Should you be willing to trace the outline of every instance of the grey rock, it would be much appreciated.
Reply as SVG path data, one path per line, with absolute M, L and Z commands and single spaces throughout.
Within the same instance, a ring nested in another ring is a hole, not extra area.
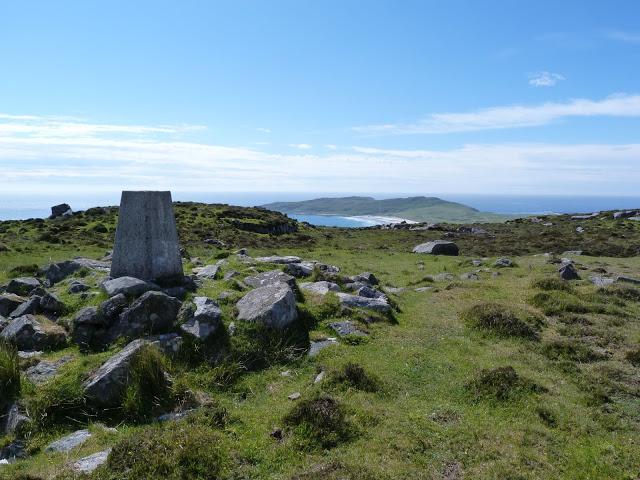
M 336 284 L 331 282 L 325 281 L 321 281 L 317 282 L 307 282 L 299 284 L 301 289 L 307 292 L 319 295 L 325 295 L 330 292 L 340 292 L 340 287 Z
M 67 340 L 65 331 L 61 327 L 46 320 L 40 320 L 32 315 L 24 315 L 13 320 L 6 326 L 0 334 L 1 337 L 13 344 L 20 350 L 26 351 L 43 350 L 52 350 L 64 346 Z
M 640 284 L 640 279 L 624 276 L 617 276 L 615 281 L 619 282 L 628 283 L 638 285 Z
M 454 281 L 455 277 L 452 273 L 443 272 L 433 276 L 434 281 L 439 282 L 450 281 Z
M 80 325 L 91 325 L 104 326 L 104 320 L 102 316 L 98 312 L 98 307 L 85 307 L 78 311 L 75 316 L 73 322 L 75 326 Z
M 315 266 L 318 270 L 324 274 L 329 276 L 336 275 L 340 272 L 340 268 L 336 266 L 322 263 L 316 263 Z
M 216 301 L 206 297 L 194 297 L 195 310 L 194 315 L 179 327 L 183 333 L 199 340 L 204 341 L 218 331 L 221 326 L 221 318 L 222 312 Z
M 294 256 L 268 256 L 266 257 L 259 257 L 255 259 L 257 262 L 262 263 L 285 264 L 294 263 L 299 263 L 302 261 L 300 257 Z
M 429 291 L 433 289 L 433 287 L 418 287 L 414 289 L 414 291 L 419 293 Z
M 594 213 L 582 215 L 575 215 L 571 216 L 571 219 L 574 220 L 586 220 L 594 218 L 598 216 L 599 216 L 600 212 L 594 212 Z
M 234 270 L 230 270 L 223 275 L 223 280 L 230 280 L 240 275 L 240 274 L 238 271 Z
M 150 344 L 154 345 L 162 351 L 166 355 L 172 357 L 178 354 L 181 350 L 184 342 L 182 337 L 176 333 L 169 333 L 148 337 L 146 339 Z
M 300 392 L 295 392 L 291 394 L 286 397 L 290 400 L 297 400 L 302 397 Z
M 13 463 L 19 459 L 25 458 L 28 456 L 23 443 L 21 440 L 16 440 L 6 446 L 0 449 L 0 466 L 3 464 L 2 461 L 6 461 L 6 463 Z
M 362 308 L 385 313 L 390 311 L 391 309 L 390 305 L 384 300 L 376 298 L 369 298 L 338 292 L 336 295 L 338 296 L 342 305 L 349 307 Z
M 576 280 L 581 279 L 573 263 L 567 263 L 558 269 L 561 278 L 564 280 Z
M 580 226 L 576 228 L 576 232 L 579 233 L 584 233 L 585 229 L 582 227 Z
M 614 212 L 613 214 L 613 218 L 616 219 L 622 219 L 629 218 L 635 216 L 638 212 L 634 210 L 629 210 L 627 211 L 622 211 Z
M 404 293 L 407 289 L 404 287 L 399 287 L 385 286 L 387 287 L 383 287 L 383 289 L 386 293 L 398 295 Z
M 202 242 L 208 245 L 212 245 L 215 246 L 222 248 L 226 248 L 226 243 L 218 239 L 207 238 Z
M 104 281 L 101 286 L 107 294 L 108 296 L 112 297 L 121 293 L 128 297 L 137 297 L 148 291 L 157 290 L 157 287 L 143 280 L 132 277 L 124 276 L 122 277 L 116 278 Z
M 330 346 L 339 344 L 335 338 L 330 338 L 323 340 L 310 342 L 310 348 L 308 354 L 309 357 L 315 357 L 322 350 Z
M 0 315 L 7 316 L 18 307 L 18 306 L 26 301 L 26 299 L 20 296 L 13 294 L 9 294 L 5 293 L 5 294 L 0 295 Z
M 616 279 L 612 278 L 605 277 L 599 276 L 590 276 L 589 279 L 593 284 L 599 287 L 602 287 L 614 284 Z
M 184 276 L 177 231 L 170 191 L 122 191 L 110 276 L 114 278 L 127 276 L 150 281 L 180 279 Z
M 258 322 L 268 327 L 281 329 L 290 326 L 298 317 L 295 296 L 291 288 L 285 283 L 278 283 L 257 288 L 247 293 L 236 305 L 238 312 L 238 320 L 242 320 L 252 322 Z
M 84 292 L 90 290 L 91 287 L 83 282 L 78 280 L 75 280 L 70 283 L 68 288 L 68 292 L 72 294 Z
M 60 367 L 71 361 L 72 357 L 68 355 L 54 361 L 43 360 L 36 364 L 28 368 L 25 372 L 26 377 L 33 383 L 37 385 L 45 383 L 56 375 Z
M 18 306 L 15 310 L 10 313 L 10 318 L 16 318 L 24 315 L 31 314 L 36 314 L 40 312 L 40 305 L 41 297 L 33 296 L 23 303 Z
M 484 264 L 483 260 L 479 259 L 473 259 L 471 264 L 477 267 L 478 267 Z
M 315 263 L 311 262 L 302 262 L 298 263 L 290 263 L 286 264 L 284 271 L 288 274 L 293 276 L 297 278 L 302 278 L 311 276 L 314 270 Z
M 495 261 L 494 266 L 499 268 L 512 267 L 513 263 L 511 259 L 505 257 L 501 257 Z
M 460 277 L 461 280 L 468 280 L 475 281 L 480 280 L 480 277 L 475 273 L 471 272 L 467 272 L 460 275 Z
M 79 257 L 74 259 L 47 265 L 41 272 L 47 279 L 50 285 L 52 285 L 61 281 L 83 268 L 104 272 L 108 272 L 110 267 L 108 262 Z
M 220 262 L 216 262 L 218 263 L 212 265 L 208 265 L 201 267 L 194 268 L 193 271 L 198 279 L 204 279 L 213 280 L 217 278 L 222 264 L 224 264 Z
M 315 376 L 313 383 L 316 384 L 321 383 L 324 379 L 326 375 L 326 371 L 322 370 Z
M 113 296 L 100 304 L 98 311 L 101 317 L 101 323 L 107 326 L 112 325 L 117 319 L 127 305 L 127 297 L 122 293 Z
M 20 278 L 15 278 L 10 281 L 6 288 L 6 293 L 12 293 L 18 295 L 29 295 L 31 291 L 38 287 L 42 286 L 40 281 L 36 278 L 32 277 L 18 277 Z
M 107 449 L 82 458 L 78 460 L 71 465 L 71 468 L 74 472 L 84 474 L 89 474 L 95 470 L 100 466 L 106 462 L 112 449 Z
M 51 207 L 51 214 L 48 219 L 53 219 L 64 216 L 69 216 L 73 214 L 71 207 L 65 203 L 60 204 Z
M 14 401 L 9 407 L 4 415 L 0 416 L 0 435 L 11 435 L 17 431 L 30 420 L 28 416 L 22 412 L 18 403 Z
M 459 253 L 459 249 L 457 245 L 453 242 L 444 240 L 436 240 L 417 245 L 413 250 L 414 253 L 423 253 L 437 255 L 444 255 L 457 256 Z
M 46 312 L 55 314 L 59 314 L 65 310 L 65 306 L 63 302 L 53 293 L 48 292 L 40 298 L 39 305 L 42 310 Z
M 365 285 L 356 291 L 356 295 L 363 297 L 370 298 L 375 298 L 383 300 L 388 302 L 388 298 L 384 293 L 377 290 L 369 286 Z
M 0 332 L 10 323 L 10 319 L 0 316 Z
M 89 401 L 100 407 L 116 407 L 120 405 L 122 397 L 128 385 L 130 365 L 135 356 L 144 346 L 148 344 L 145 340 L 137 339 L 128 344 L 128 345 L 108 360 L 100 367 L 84 382 L 83 387 L 86 396 Z
M 369 285 L 366 284 L 361 282 L 351 282 L 349 283 L 344 284 L 344 288 L 347 290 L 355 292 L 360 289 Z
M 364 284 L 370 286 L 378 285 L 379 281 L 373 273 L 369 272 L 364 272 L 354 276 L 350 278 L 353 282 L 357 283 L 359 282 Z
M 266 272 L 260 273 L 254 276 L 249 276 L 244 279 L 244 283 L 254 288 L 257 288 L 278 283 L 284 283 L 295 290 L 296 286 L 296 281 L 294 277 L 279 270 L 273 270 Z
M 80 446 L 86 442 L 93 435 L 88 430 L 84 429 L 72 433 L 60 439 L 49 444 L 44 451 L 49 452 L 68 452 L 73 449 Z
M 352 322 L 348 320 L 343 321 L 331 323 L 329 325 L 339 336 L 354 335 L 361 336 L 365 336 L 368 334 L 361 330 Z
M 182 303 L 178 299 L 169 296 L 161 292 L 150 291 L 145 293 L 139 298 L 128 308 L 121 313 L 118 322 L 113 328 L 111 333 L 114 337 L 123 336 L 127 336 L 133 338 L 153 334 L 166 333 L 173 329 Z

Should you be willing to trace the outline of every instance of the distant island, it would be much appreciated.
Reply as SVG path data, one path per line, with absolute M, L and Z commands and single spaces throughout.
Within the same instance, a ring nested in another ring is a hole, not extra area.
M 371 197 L 355 196 L 337 198 L 321 198 L 310 200 L 294 202 L 276 202 L 263 205 L 267 209 L 294 215 L 327 215 L 361 217 L 385 217 L 420 222 L 477 223 L 484 222 L 503 222 L 516 216 L 484 212 L 460 203 L 448 201 L 435 197 L 420 196 L 377 200 Z

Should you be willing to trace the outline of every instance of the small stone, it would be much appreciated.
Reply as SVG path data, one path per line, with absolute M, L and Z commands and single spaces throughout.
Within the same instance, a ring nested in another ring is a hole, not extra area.
M 92 472 L 107 461 L 109 455 L 112 449 L 108 449 L 82 458 L 75 462 L 71 466 L 72 470 L 78 473 L 87 474 Z
M 339 344 L 336 338 L 328 338 L 324 340 L 314 341 L 310 341 L 310 348 L 308 354 L 309 357 L 315 357 L 322 350 L 330 346 Z
M 326 374 L 324 370 L 318 373 L 314 379 L 313 383 L 316 384 L 320 383 L 324 379 Z
M 84 292 L 90 290 L 91 287 L 83 282 L 78 280 L 74 280 L 69 284 L 68 291 L 69 293 L 74 294 Z
M 340 336 L 353 335 L 361 336 L 365 336 L 368 334 L 358 329 L 354 323 L 348 320 L 344 321 L 330 323 L 329 326 L 331 328 Z
M 79 430 L 51 443 L 46 447 L 45 452 L 67 452 L 81 445 L 87 441 L 92 435 L 88 430 Z
M 292 372 L 289 370 L 285 370 L 287 371 L 283 371 L 279 374 L 283 377 L 290 377 L 292 376 Z
M 495 263 L 494 262 L 494 266 L 499 268 L 512 267 L 513 263 L 511 259 L 504 257 L 497 259 Z
M 297 400 L 302 397 L 300 392 L 295 392 L 291 394 L 287 396 L 287 398 L 292 401 Z

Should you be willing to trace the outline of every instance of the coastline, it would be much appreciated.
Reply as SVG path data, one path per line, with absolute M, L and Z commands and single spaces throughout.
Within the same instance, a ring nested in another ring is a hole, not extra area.
M 395 224 L 404 222 L 408 224 L 415 224 L 419 223 L 419 222 L 399 217 L 380 216 L 368 215 L 364 215 L 360 216 L 341 216 L 344 218 L 351 220 L 360 221 L 370 223 L 374 225 Z

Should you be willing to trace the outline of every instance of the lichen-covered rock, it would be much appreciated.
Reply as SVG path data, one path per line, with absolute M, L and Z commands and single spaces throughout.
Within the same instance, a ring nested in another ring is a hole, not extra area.
M 130 307 L 125 309 L 120 315 L 118 322 L 113 328 L 111 334 L 114 339 L 120 336 L 126 336 L 132 338 L 136 338 L 144 335 L 148 335 L 166 333 L 172 330 L 176 323 L 177 318 L 181 305 L 180 301 L 161 292 L 153 291 L 148 291 L 135 301 Z
M 238 312 L 238 319 L 251 322 L 258 322 L 268 327 L 281 329 L 290 326 L 298 317 L 295 296 L 291 288 L 285 283 L 278 283 L 266 286 L 255 289 L 247 293 L 236 305 Z
M 436 240 L 428 242 L 416 246 L 413 250 L 414 253 L 423 253 L 435 255 L 442 255 L 457 256 L 459 253 L 459 249 L 457 245 L 453 242 L 444 240 Z
M 258 262 L 263 263 L 284 264 L 295 263 L 299 263 L 302 261 L 300 257 L 294 256 L 268 256 L 266 257 L 259 257 L 255 259 Z
M 306 277 L 311 276 L 314 270 L 315 263 L 311 262 L 301 262 L 299 263 L 289 263 L 285 265 L 285 272 L 297 278 L 302 278 Z
M 390 311 L 391 309 L 390 305 L 384 300 L 377 298 L 369 298 L 340 292 L 336 294 L 339 298 L 342 305 L 347 307 L 362 308 L 385 313 Z
M 369 272 L 364 272 L 349 278 L 353 282 L 359 282 L 364 284 L 370 286 L 378 285 L 379 282 L 377 278 L 373 273 Z
M 20 296 L 13 294 L 9 294 L 5 293 L 5 294 L 0 295 L 0 316 L 9 316 L 9 314 L 15 310 L 18 306 L 26 301 L 26 299 Z
M 48 445 L 45 450 L 47 452 L 67 452 L 85 443 L 93 435 L 88 430 L 84 429 L 72 433 L 53 442 Z
M 129 374 L 131 363 L 135 356 L 147 343 L 145 340 L 139 339 L 133 341 L 126 346 L 119 352 L 108 360 L 92 374 L 83 384 L 84 393 L 88 400 L 97 406 L 104 407 L 116 407 L 121 404 L 122 397 L 128 385 L 129 378 Z
M 13 344 L 20 350 L 28 351 L 43 350 L 51 350 L 63 347 L 67 340 L 66 333 L 63 328 L 43 318 L 39 318 L 32 315 L 24 315 L 13 320 L 6 326 L 0 334 L 1 337 Z
M 300 284 L 300 288 L 305 291 L 313 294 L 320 295 L 324 296 L 330 292 L 339 292 L 340 288 L 338 284 L 332 282 L 324 281 L 320 281 L 316 282 L 308 282 Z
M 501 268 L 512 267 L 513 263 L 511 259 L 504 257 L 497 259 L 495 263 L 494 264 L 495 267 Z
M 87 258 L 78 258 L 50 264 L 43 268 L 41 272 L 51 285 L 52 285 L 61 281 L 83 268 L 104 272 L 108 272 L 110 268 L 110 264 L 108 262 L 89 259 Z
M 39 305 L 40 309 L 46 312 L 56 314 L 60 314 L 65 310 L 65 306 L 63 302 L 53 293 L 47 292 L 40 298 Z
M 119 294 L 123 294 L 128 297 L 137 297 L 148 291 L 157 290 L 157 287 L 145 281 L 132 277 L 125 276 L 107 280 L 101 284 L 102 287 L 109 297 L 112 297 Z
M 75 280 L 70 283 L 68 288 L 68 292 L 74 294 L 84 292 L 90 290 L 90 286 L 83 282 L 78 280 Z
M 217 332 L 221 325 L 221 320 L 222 312 L 216 301 L 206 297 L 195 297 L 193 301 L 195 305 L 195 310 L 192 316 L 185 321 L 180 327 L 183 333 L 201 341 L 205 340 Z
M 287 283 L 292 289 L 296 289 L 296 281 L 294 277 L 279 270 L 273 270 L 257 274 L 254 276 L 249 276 L 244 279 L 244 283 L 254 288 L 257 288 L 278 283 Z
M 15 278 L 10 281 L 6 288 L 6 293 L 12 293 L 18 295 L 29 295 L 31 291 L 36 288 L 41 286 L 41 282 L 37 278 L 31 277 L 18 277 L 20 278 Z
M 82 458 L 78 460 L 71 465 L 71 468 L 74 472 L 84 474 L 89 474 L 95 470 L 101 465 L 105 463 L 108 459 L 111 449 L 106 449 L 108 450 L 101 451 Z
M 41 297 L 37 296 L 32 296 L 25 302 L 19 305 L 15 310 L 10 313 L 10 318 L 16 318 L 24 315 L 31 314 L 36 314 L 40 312 L 40 305 Z

